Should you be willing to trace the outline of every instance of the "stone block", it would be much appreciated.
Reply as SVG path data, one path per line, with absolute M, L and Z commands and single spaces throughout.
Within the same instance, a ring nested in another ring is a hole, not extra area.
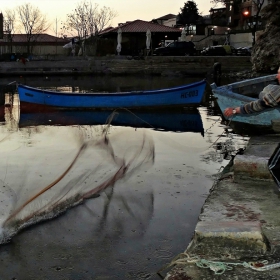
M 278 146 L 279 144 L 279 135 L 269 134 L 268 135 L 258 136 L 254 136 L 250 138 L 248 145 L 245 151 L 242 155 L 237 155 L 234 159 L 233 169 L 234 173 L 234 177 L 235 181 L 246 178 L 254 180 L 264 179 L 267 180 L 273 180 L 272 176 L 268 168 L 268 162 L 270 158 Z
M 272 128 L 274 132 L 279 133 L 280 133 L 280 119 L 275 119 L 277 120 L 272 120 L 271 124 L 272 122 Z
M 268 163 L 269 157 L 263 157 L 250 155 L 237 155 L 234 160 L 233 171 L 234 169 L 234 177 L 235 179 L 239 177 L 249 177 L 253 179 L 267 179 L 272 180 L 272 177 L 268 168 Z
M 267 251 L 269 246 L 264 235 L 262 234 L 261 225 L 259 221 L 220 221 L 199 221 L 196 227 L 194 237 L 188 249 L 189 254 L 207 255 L 215 257 L 218 256 L 228 257 L 230 255 L 237 258 L 241 256 L 245 256 L 253 254 L 263 254 Z

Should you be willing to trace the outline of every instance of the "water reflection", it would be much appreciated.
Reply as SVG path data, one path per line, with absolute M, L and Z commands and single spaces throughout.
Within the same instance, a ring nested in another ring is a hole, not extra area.
M 3 158 L 9 159 L 9 166 L 4 160 L 1 164 L 1 170 L 7 169 L 2 183 L 3 187 L 2 194 L 11 201 L 8 206 L 1 210 L 2 214 L 1 220 L 2 234 L 0 229 L 0 242 L 5 242 L 21 229 L 36 222 L 56 216 L 70 207 L 80 203 L 112 186 L 119 180 L 130 177 L 134 172 L 140 172 L 140 169 L 152 164 L 154 160 L 154 142 L 147 132 L 140 130 L 136 131 L 130 128 L 122 129 L 121 133 L 111 129 L 108 126 L 99 130 L 95 128 L 68 127 L 30 128 L 24 128 L 18 133 L 11 134 L 9 138 L 8 151 L 6 141 L 2 141 L 1 149 Z M 130 205 L 124 198 L 120 200 L 124 206 Z M 113 196 L 113 187 L 111 193 L 107 196 L 109 203 Z M 104 210 L 108 208 L 109 204 L 105 204 Z M 22 135 L 26 142 L 22 143 Z M 145 209 L 151 209 L 147 204 Z M 52 138 L 53 134 L 57 137 Z
M 119 279 L 158 279 L 156 271 L 185 249 L 191 239 L 202 206 L 214 181 L 213 175 L 229 162 L 222 154 L 226 151 L 232 151 L 244 146 L 244 138 L 231 132 L 224 133 L 225 126 L 221 122 L 220 114 L 208 90 L 203 105 L 195 112 L 172 112 L 164 111 L 146 116 L 144 111 L 140 121 L 138 117 L 123 111 L 118 111 L 108 132 L 109 140 L 117 159 L 124 159 L 128 164 L 136 153 L 135 147 L 142 147 L 144 133 L 154 144 L 154 161 L 140 165 L 141 160 L 134 161 L 132 172 L 116 182 L 97 197 L 85 200 L 83 204 L 68 211 L 62 216 L 29 228 L 14 237 L 13 242 L 1 247 L 0 254 L 3 264 L 1 272 L 2 279 L 22 278 L 31 279 L 90 279 L 94 278 Z M 0 191 L 1 205 L 1 221 L 11 213 L 11 209 L 18 205 L 59 176 L 69 165 L 84 141 L 100 138 L 110 111 L 99 117 L 91 115 L 84 117 L 66 112 L 55 114 L 19 114 L 19 107 L 12 111 L 5 107 L 5 123 L 0 127 L 1 177 L 2 182 Z M 49 195 L 49 199 L 65 197 L 68 187 L 72 190 L 95 187 L 118 171 L 113 159 L 105 149 L 89 149 L 58 186 L 62 189 L 57 193 L 57 187 Z M 97 89 L 114 91 L 116 87 L 155 88 L 188 83 L 194 81 L 187 78 L 168 78 L 164 77 L 134 79 L 135 85 L 130 79 L 105 77 L 103 81 L 97 82 Z M 73 86 L 83 89 L 83 82 L 91 89 L 95 87 L 95 78 L 71 80 L 60 77 L 53 77 L 46 80 L 39 78 L 26 80 L 29 85 L 47 87 L 64 87 Z M 141 158 L 146 159 L 145 155 L 152 155 L 148 144 Z M 151 124 L 155 129 L 147 129 Z M 91 124 L 97 119 L 99 123 Z M 204 137 L 200 134 L 204 131 Z
M 4 106 L 0 106 L 0 123 L 5 121 L 5 107 Z
M 203 135 L 204 133 L 202 120 L 199 111 L 196 109 L 187 111 L 183 110 L 156 112 L 143 112 L 139 111 L 135 112 L 127 110 L 105 111 L 65 111 L 57 112 L 35 113 L 20 113 L 19 127 L 46 125 L 61 125 L 65 126 L 70 125 L 102 125 L 107 123 L 110 118 L 110 124 L 116 126 L 128 126 L 138 128 L 152 128 L 156 130 L 180 132 L 198 132 Z

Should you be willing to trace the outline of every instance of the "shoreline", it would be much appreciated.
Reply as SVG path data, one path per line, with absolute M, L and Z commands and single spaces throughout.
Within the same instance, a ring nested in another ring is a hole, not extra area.
M 239 279 L 253 280 L 260 279 L 280 279 L 280 258 L 280 224 L 277 214 L 280 209 L 279 197 L 280 193 L 267 167 L 268 160 L 278 146 L 279 142 L 279 134 L 256 136 L 251 137 L 243 155 L 237 155 L 214 184 L 201 210 L 192 240 L 182 256 L 182 263 L 177 265 L 166 274 L 165 280 L 193 279 L 191 280 Z M 211 262 L 219 262 L 220 266 L 216 272 L 214 266 L 210 266 Z M 250 262 L 261 263 L 259 267 L 250 267 Z M 201 260 L 208 264 L 203 268 L 199 266 Z M 228 264 L 228 267 L 220 267 L 224 264 Z M 267 261 L 267 266 L 260 262 Z M 193 257 L 200 261 L 194 261 Z

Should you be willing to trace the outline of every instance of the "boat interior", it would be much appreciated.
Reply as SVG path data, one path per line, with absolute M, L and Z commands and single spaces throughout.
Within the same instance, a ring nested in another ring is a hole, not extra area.
M 274 74 L 275 75 L 271 75 L 243 81 L 230 84 L 228 86 L 233 92 L 241 94 L 246 96 L 253 97 L 257 97 L 264 87 L 268 85 L 269 84 L 278 84 L 278 80 L 276 79 L 276 75 Z

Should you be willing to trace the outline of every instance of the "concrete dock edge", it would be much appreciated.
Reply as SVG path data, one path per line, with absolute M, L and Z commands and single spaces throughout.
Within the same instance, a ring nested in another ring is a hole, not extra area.
M 231 161 L 227 167 L 228 176 L 223 176 L 215 182 L 201 210 L 192 240 L 187 248 L 181 251 L 186 253 L 183 263 L 176 265 L 170 270 L 166 272 L 165 280 L 173 280 L 186 279 L 191 280 L 206 279 L 280 279 L 280 220 L 278 216 L 280 212 L 280 193 L 267 167 L 268 160 L 278 146 L 280 138 L 279 134 L 255 136 L 250 139 L 247 147 L 242 155 L 238 155 Z M 235 263 L 220 274 L 216 274 L 214 269 L 197 267 L 196 262 L 187 261 L 194 257 L 200 259 L 222 263 Z M 267 271 L 258 271 L 243 265 L 252 262 L 260 262 L 265 260 L 270 264 L 275 264 L 276 268 L 267 269 Z

